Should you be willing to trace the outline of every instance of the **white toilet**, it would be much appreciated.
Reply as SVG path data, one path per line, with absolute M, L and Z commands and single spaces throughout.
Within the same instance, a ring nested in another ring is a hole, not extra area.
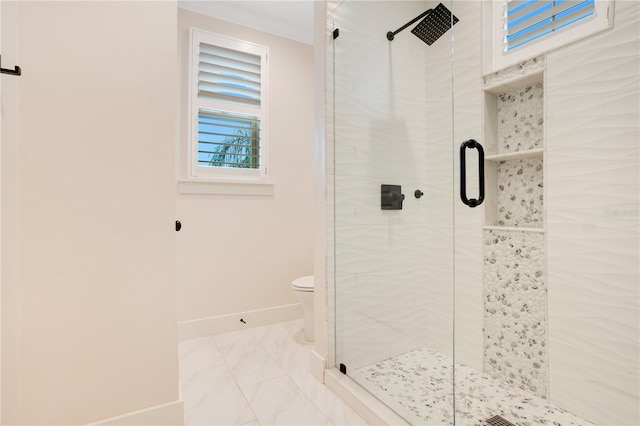
M 298 278 L 292 281 L 291 286 L 296 296 L 302 305 L 304 313 L 305 337 L 307 341 L 314 341 L 314 325 L 313 321 L 314 315 L 314 276 L 312 275 Z

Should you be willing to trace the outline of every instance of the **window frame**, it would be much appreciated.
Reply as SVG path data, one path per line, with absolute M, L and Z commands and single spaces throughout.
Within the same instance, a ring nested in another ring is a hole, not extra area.
M 504 51 L 504 41 L 505 11 L 507 0 L 492 0 L 490 7 L 491 26 L 490 39 L 491 62 L 488 72 L 494 72 L 527 60 L 611 28 L 613 23 L 613 6 L 614 0 L 595 0 L 595 15 L 584 20 L 560 29 L 551 34 L 532 41 L 515 49 Z
M 188 118 L 189 125 L 188 138 L 188 180 L 229 183 L 251 183 L 255 184 L 268 183 L 268 121 L 267 117 L 268 89 L 268 47 L 192 27 L 190 31 L 189 46 L 189 71 L 188 86 L 189 105 Z M 259 56 L 261 65 L 260 76 L 260 107 L 213 99 L 200 99 L 198 95 L 199 75 L 199 59 L 200 43 L 208 44 L 245 53 L 249 53 Z M 201 111 L 216 114 L 228 114 L 237 116 L 256 117 L 260 123 L 259 153 L 260 157 L 259 168 L 239 168 L 208 166 L 199 166 L 198 161 L 198 132 L 199 116 Z

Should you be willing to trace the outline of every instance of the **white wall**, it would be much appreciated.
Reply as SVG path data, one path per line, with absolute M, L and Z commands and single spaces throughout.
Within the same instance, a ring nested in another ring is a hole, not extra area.
M 333 316 L 334 305 L 333 294 L 334 286 L 329 287 L 326 283 L 333 280 L 332 256 L 333 250 L 333 238 L 329 231 L 334 225 L 328 213 L 333 211 L 333 196 L 328 191 L 333 184 L 327 170 L 328 162 L 332 160 L 332 153 L 328 149 L 333 146 L 333 135 L 328 130 L 327 124 L 331 115 L 333 101 L 330 95 L 331 83 L 327 76 L 329 45 L 327 22 L 327 2 L 314 2 L 314 162 L 314 274 L 315 278 L 314 299 L 314 356 L 312 356 L 312 372 L 319 381 L 324 382 L 324 370 L 326 366 L 334 364 L 335 322 Z
M 639 176 L 640 164 L 640 3 L 633 1 L 616 1 L 614 30 L 548 54 L 546 78 L 546 186 L 548 267 L 550 401 L 598 424 L 640 425 L 639 401 L 640 317 Z
M 22 394 L 21 369 L 21 314 L 19 256 L 19 198 L 18 175 L 19 171 L 18 152 L 18 95 L 19 77 L 1 74 L 1 94 L 2 146 L 0 170 L 2 174 L 0 178 L 2 195 L 1 228 L 1 288 L 2 362 L 1 368 L 2 388 L 1 398 L 2 410 L 1 424 L 19 424 L 22 418 L 21 403 Z M 1 48 L 3 67 L 9 68 L 19 64 L 17 33 L 17 2 L 1 2 L 2 16 L 2 43 Z
M 189 31 L 191 26 L 269 47 L 269 178 L 274 184 L 274 194 L 270 196 L 238 195 L 193 195 L 177 193 L 176 204 L 177 216 L 184 226 L 177 237 L 178 320 L 184 322 L 298 303 L 290 287 L 292 279 L 313 273 L 313 47 L 184 10 L 179 10 L 180 99 L 181 125 L 178 137 L 180 157 L 178 175 L 183 178 L 186 167 L 187 74 Z
M 12 285 L 11 309 L 21 311 L 21 361 L 3 356 L 3 373 L 16 367 L 22 379 L 23 415 L 2 420 L 30 424 L 81 424 L 164 404 L 176 403 L 173 420 L 180 421 L 177 380 L 177 341 L 176 337 L 173 172 L 175 123 L 176 5 L 172 2 L 19 2 L 17 35 L 22 76 L 18 78 L 20 104 L 2 105 L 14 111 L 2 117 L 14 119 L 18 107 L 18 146 L 12 140 L 6 148 L 18 151 L 3 159 L 3 170 L 18 180 L 3 199 L 12 208 L 10 225 L 18 225 L 17 231 L 3 221 L 3 238 L 9 234 L 12 246 L 20 250 L 2 263 L 19 261 Z M 3 409 L 16 414 L 12 396 L 4 391 Z M 4 161 L 17 161 L 6 171 Z

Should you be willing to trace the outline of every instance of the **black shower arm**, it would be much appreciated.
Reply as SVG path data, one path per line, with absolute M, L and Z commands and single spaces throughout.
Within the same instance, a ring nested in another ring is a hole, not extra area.
M 422 18 L 426 17 L 429 14 L 433 11 L 433 9 L 429 9 L 423 13 L 395 31 L 393 32 L 389 31 L 387 34 L 387 38 L 390 42 L 391 41 L 393 40 L 395 35 L 408 27 Z

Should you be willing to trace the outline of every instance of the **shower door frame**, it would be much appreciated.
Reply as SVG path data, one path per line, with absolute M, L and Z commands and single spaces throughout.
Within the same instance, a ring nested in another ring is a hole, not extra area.
M 316 270 L 325 273 L 326 291 L 321 301 L 316 300 L 316 312 L 322 312 L 317 308 L 326 309 L 327 321 L 316 325 L 316 337 L 321 333 L 326 340 L 326 347 L 322 342 L 316 345 L 315 355 L 322 359 L 323 346 L 326 350 L 324 359 L 329 367 L 324 376 L 326 384 L 348 401 L 354 401 L 354 397 L 378 405 L 375 409 L 369 404 L 358 403 L 361 409 L 360 413 L 370 422 L 397 424 L 407 422 L 399 414 L 383 404 L 358 384 L 339 372 L 336 356 L 336 337 L 335 236 L 335 204 L 334 133 L 335 129 L 334 114 L 334 84 L 332 46 L 334 36 L 330 17 L 344 2 L 338 4 L 324 5 L 323 16 L 327 16 L 327 21 L 322 21 L 322 45 L 319 50 L 318 36 L 320 32 L 316 33 L 316 55 L 323 56 L 324 67 L 319 67 L 318 71 L 322 73 L 326 86 L 322 87 L 321 94 L 327 109 L 322 111 L 325 133 L 323 140 L 325 157 L 317 157 L 316 169 L 322 168 L 325 192 L 323 202 L 325 208 L 322 240 L 325 244 L 322 259 L 316 259 Z M 451 109 L 451 128 L 448 129 L 451 152 L 454 152 L 453 105 L 453 87 L 452 82 L 449 93 Z M 460 201 L 453 199 L 455 180 L 454 162 L 452 159 L 450 171 L 450 192 L 453 203 Z M 446 207 L 451 209 L 451 243 L 453 248 L 455 237 L 453 233 L 454 217 L 454 206 Z M 453 309 L 451 315 L 451 337 L 450 344 L 453 357 Z M 455 269 L 452 262 L 450 287 L 453 296 L 454 277 L 453 273 Z M 451 407 L 452 419 L 455 412 L 453 402 Z M 455 302 L 451 297 L 452 310 Z M 401 36 L 414 37 L 408 33 Z M 412 193 L 407 193 L 407 197 L 413 197 Z M 453 379 L 450 389 L 453 393 Z M 454 261 L 453 250 L 450 258 Z M 318 21 L 318 12 L 315 17 Z

